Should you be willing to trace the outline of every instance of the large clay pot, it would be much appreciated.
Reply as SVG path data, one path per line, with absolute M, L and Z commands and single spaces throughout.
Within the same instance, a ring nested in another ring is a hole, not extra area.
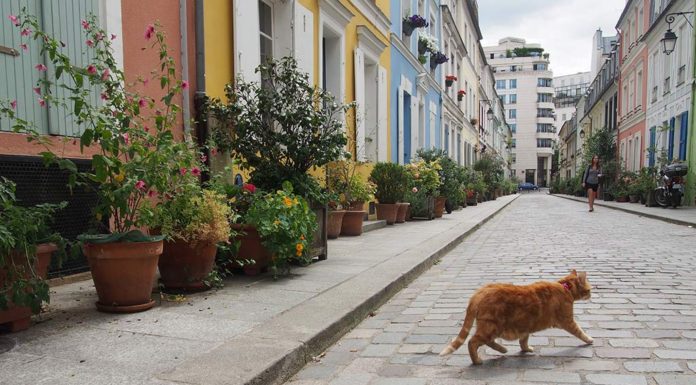
M 438 196 L 440 197 L 436 197 L 434 210 L 434 214 L 435 218 L 441 218 L 443 215 L 445 207 L 446 199 L 446 197 L 442 196 Z
M 342 210 L 338 210 L 334 211 L 328 211 L 327 237 L 330 239 L 335 239 L 339 237 L 341 231 L 343 220 L 344 215 L 346 211 Z
M 0 326 L 4 326 L 9 332 L 16 332 L 27 329 L 31 324 L 31 318 L 32 312 L 29 307 L 19 306 L 15 306 L 10 303 L 8 309 L 0 311 Z M 51 243 L 37 245 L 36 253 L 36 259 L 34 268 L 37 275 L 42 278 L 46 279 L 52 253 L 57 250 L 57 246 Z M 12 259 L 15 264 L 26 264 L 26 259 L 12 255 Z M 0 286 L 4 285 L 4 281 L 6 278 L 6 272 L 0 270 Z
M 397 214 L 396 223 L 403 223 L 406 221 L 406 217 L 408 208 L 411 205 L 408 203 L 397 203 L 398 207 Z
M 339 233 L 343 236 L 358 236 L 362 234 L 365 211 L 346 211 L 344 215 L 342 220 L 341 233 Z
M 163 241 L 155 241 L 151 242 L 124 242 L 102 243 L 84 243 L 83 252 L 87 257 L 98 296 L 97 309 L 104 312 L 121 313 L 130 313 L 143 311 L 152 308 L 155 303 L 151 297 L 151 293 L 159 258 L 163 250 Z
M 240 241 L 240 245 L 236 259 L 245 263 L 243 267 L 245 274 L 250 275 L 258 275 L 271 264 L 272 258 L 270 251 L 263 246 L 260 235 L 258 233 L 256 227 L 250 225 L 234 224 L 230 227 L 239 234 L 234 238 Z M 246 263 L 246 261 L 252 261 L 255 263 Z
M 388 225 L 393 225 L 396 221 L 398 210 L 398 204 L 380 204 L 382 203 L 376 205 L 377 216 L 378 220 L 385 220 Z
M 364 211 L 364 208 L 365 202 L 361 201 L 357 201 L 355 202 L 351 202 L 348 206 L 347 210 L 352 211 Z
M 193 292 L 206 290 L 210 288 L 204 281 L 212 271 L 215 263 L 215 258 L 217 251 L 217 246 L 212 243 L 201 243 L 193 245 L 182 240 L 174 240 L 164 242 L 163 252 L 158 264 L 161 277 L 160 280 L 167 291 L 178 291 Z

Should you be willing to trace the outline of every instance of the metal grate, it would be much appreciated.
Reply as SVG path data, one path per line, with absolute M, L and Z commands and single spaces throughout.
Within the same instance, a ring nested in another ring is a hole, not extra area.
M 87 191 L 82 188 L 77 188 L 71 193 L 67 186 L 68 178 L 68 173 L 60 170 L 55 166 L 45 167 L 41 158 L 37 157 L 0 155 L 0 175 L 5 177 L 15 182 L 17 186 L 16 196 L 22 205 L 33 205 L 41 203 L 58 203 L 62 201 L 67 201 L 69 206 L 57 213 L 53 228 L 67 239 L 74 240 L 76 236 L 87 231 L 93 220 L 92 209 L 97 203 L 96 193 Z M 87 260 L 82 256 L 65 260 L 60 268 L 53 262 L 49 269 L 49 277 L 55 277 L 84 271 L 88 270 Z M 73 160 L 80 170 L 86 170 L 90 168 L 90 160 Z

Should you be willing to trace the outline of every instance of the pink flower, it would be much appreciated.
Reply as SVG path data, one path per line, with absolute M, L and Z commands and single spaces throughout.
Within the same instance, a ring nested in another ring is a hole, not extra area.
M 145 124 L 143 128 L 145 132 L 149 132 L 149 127 L 146 125 Z
M 102 81 L 107 81 L 110 75 L 110 71 L 108 68 L 104 70 L 101 77 Z
M 106 92 L 102 92 L 100 95 L 101 100 L 108 100 L 109 98 L 107 93 Z
M 90 39 L 89 39 L 87 40 L 86 40 L 85 44 L 89 47 L 94 47 L 94 41 Z
M 83 21 L 82 19 L 81 24 L 84 29 L 89 29 L 90 25 L 88 21 L 84 20 Z
M 129 134 L 124 132 L 123 137 L 125 144 L 129 144 Z
M 147 79 L 142 80 L 143 86 L 147 86 L 149 82 L 149 79 L 145 78 Z
M 187 81 L 183 81 L 181 85 L 182 87 L 182 89 L 187 89 L 189 86 L 189 82 Z
M 22 36 L 29 36 L 31 34 L 32 30 L 27 28 L 23 29 L 22 28 L 21 35 Z
M 142 108 L 144 108 L 146 106 L 146 102 L 145 99 L 141 99 L 138 101 L 138 105 Z
M 146 183 L 144 181 L 140 180 L 137 183 L 136 181 L 135 187 L 136 189 L 141 190 L 141 191 L 145 189 L 146 185 Z
M 14 99 L 11 103 L 10 101 L 10 105 L 12 109 L 16 109 L 17 105 L 17 101 L 15 100 Z
M 201 173 L 200 169 L 197 167 L 193 167 L 191 170 L 191 174 L 195 176 L 199 176 Z
M 44 99 L 40 98 L 39 97 L 38 101 L 41 107 L 45 107 L 46 105 L 46 101 Z
M 28 47 L 27 44 L 23 43 L 20 45 L 21 47 L 25 52 L 28 51 Z
M 43 64 L 37 64 L 35 67 L 38 71 L 43 72 L 47 70 L 47 67 Z
M 252 194 L 255 193 L 256 189 L 255 185 L 249 183 L 245 183 L 244 185 L 243 183 L 243 190 L 245 190 Z
M 412 190 L 413 193 L 417 193 L 418 191 L 417 187 L 413 187 Z
M 8 15 L 8 19 L 16 26 L 18 26 L 20 25 L 19 18 L 15 15 Z
M 117 37 L 117 35 L 115 34 L 111 34 L 111 39 L 112 41 L 116 39 Z
M 207 156 L 205 155 L 201 155 L 200 160 L 201 158 L 201 162 L 205 163 L 207 160 Z
M 156 195 L 156 191 L 155 190 L 152 190 L 148 191 L 148 197 L 152 198 L 153 197 Z
M 104 38 L 104 34 L 102 32 L 98 32 L 100 33 L 95 34 L 95 39 L 98 41 L 102 41 Z
M 187 171 L 187 168 L 183 167 L 178 171 L 180 171 L 180 175 L 186 175 Z
M 155 28 L 154 25 L 150 24 L 146 29 L 144 36 L 146 40 L 147 40 L 151 39 L 155 32 Z
M 35 93 L 40 96 L 41 94 L 41 88 L 39 87 L 36 87 L 32 88 L 34 92 Z
M 217 154 L 217 150 L 216 148 L 212 148 L 211 151 L 211 155 L 215 156 Z
M 90 64 L 87 68 L 87 72 L 91 75 L 93 75 L 97 73 L 97 70 L 95 66 Z

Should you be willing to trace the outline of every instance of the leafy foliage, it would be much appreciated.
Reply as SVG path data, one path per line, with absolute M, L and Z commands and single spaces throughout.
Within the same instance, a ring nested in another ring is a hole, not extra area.
M 385 162 L 377 162 L 370 174 L 370 181 L 376 185 L 376 189 L 375 196 L 380 203 L 385 204 L 393 204 L 403 200 L 408 181 L 408 177 L 404 167 L 398 164 Z

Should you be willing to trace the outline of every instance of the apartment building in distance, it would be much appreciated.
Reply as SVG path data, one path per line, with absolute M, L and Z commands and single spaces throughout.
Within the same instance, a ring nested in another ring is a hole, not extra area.
M 557 133 L 554 132 L 555 116 L 553 73 L 550 68 L 549 54 L 538 44 L 528 44 L 524 39 L 512 37 L 500 39 L 497 46 L 484 47 L 486 58 L 494 73 L 496 90 L 505 106 L 506 117 L 512 133 L 512 175 L 525 182 L 535 183 L 540 186 L 548 186 L 551 174 L 553 149 Z

